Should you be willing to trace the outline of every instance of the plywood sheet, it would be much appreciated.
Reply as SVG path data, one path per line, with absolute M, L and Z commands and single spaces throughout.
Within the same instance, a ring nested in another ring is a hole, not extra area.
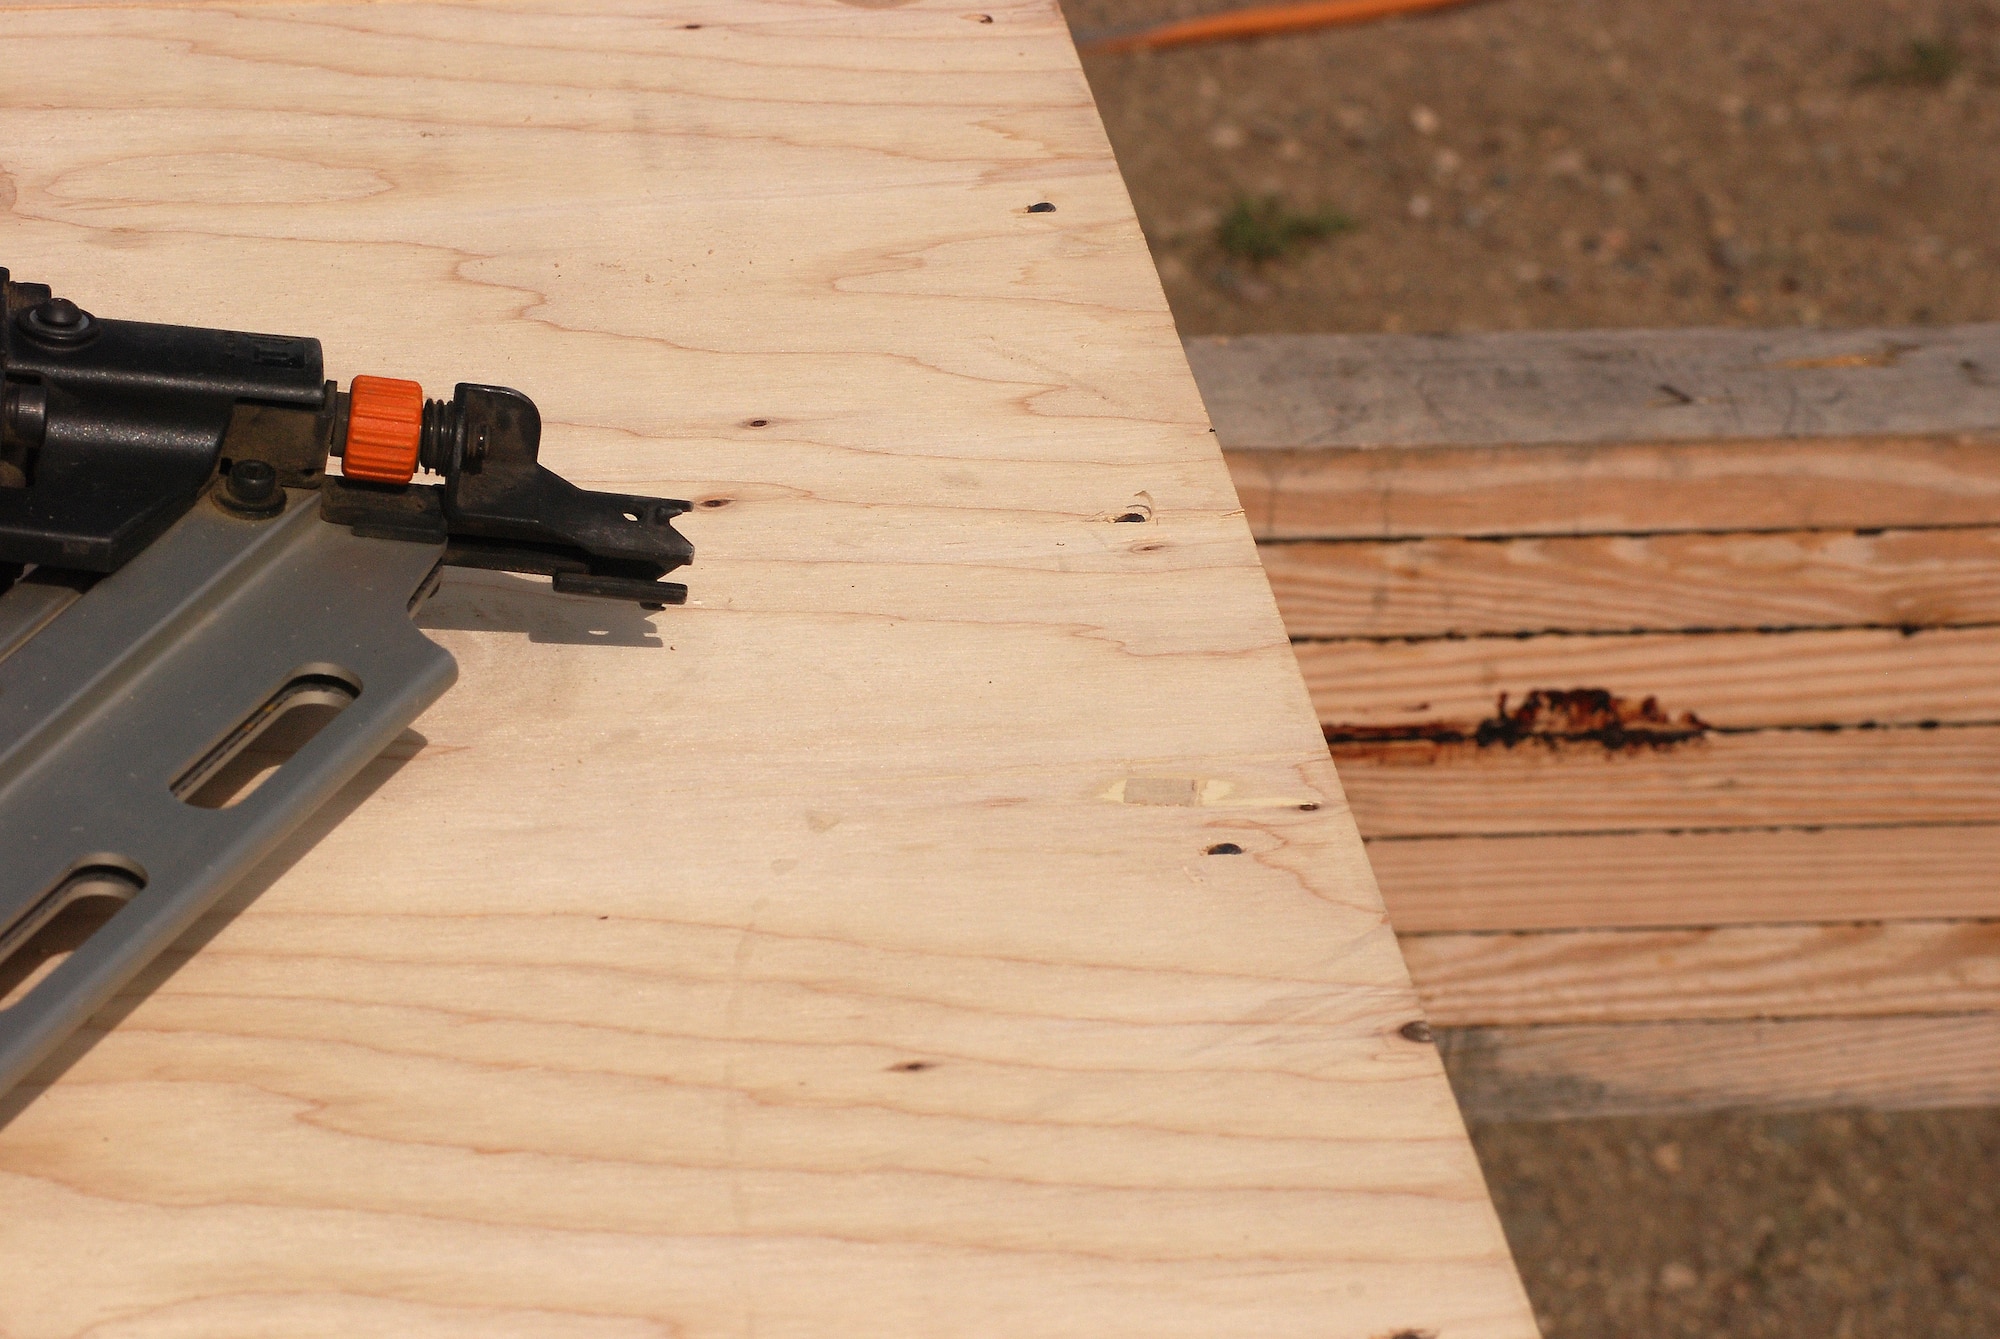
M 1418 1009 L 1056 7 L 542 0 L 472 9 L 415 4 L 38 6 L 10 13 L 0 64 L 64 77 L 0 82 L 10 265 L 108 314 L 318 335 L 341 379 L 359 371 L 516 384 L 543 406 L 549 463 L 583 483 L 694 497 L 691 607 L 650 617 L 550 596 L 513 577 L 454 577 L 425 622 L 461 659 L 462 681 L 407 740 L 0 1115 L 0 1330 L 10 1335 L 1187 1335 L 1532 1335 L 1520 1289 Z

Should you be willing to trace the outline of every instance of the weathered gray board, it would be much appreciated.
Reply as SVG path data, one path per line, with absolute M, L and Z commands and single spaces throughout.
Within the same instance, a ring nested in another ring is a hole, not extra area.
M 2000 322 L 1948 327 L 1834 331 L 1714 329 L 1514 332 L 1447 336 L 1280 335 L 1198 338 L 1185 341 L 1188 357 L 1225 451 L 1298 448 L 1695 441 L 1953 433 L 2000 427 Z

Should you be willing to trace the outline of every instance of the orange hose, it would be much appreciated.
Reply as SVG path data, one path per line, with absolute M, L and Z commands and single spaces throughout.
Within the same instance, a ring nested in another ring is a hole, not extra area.
M 1286 3 L 1257 6 L 1159 25 L 1133 34 L 1087 43 L 1084 49 L 1092 55 L 1285 33 L 1326 26 L 1360 23 L 1402 14 L 1465 4 L 1470 0 L 1304 0 L 1300 3 Z

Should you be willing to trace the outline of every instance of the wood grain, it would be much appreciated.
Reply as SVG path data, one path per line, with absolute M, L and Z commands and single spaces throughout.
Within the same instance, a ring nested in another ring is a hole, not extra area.
M 1389 839 L 1369 842 L 1369 852 L 1394 924 L 1401 932 L 1632 928 L 1987 917 L 2000 901 L 2000 825 L 1654 832 L 1538 836 Z
M 1053 3 L 879 8 L 768 0 L 522 2 L 479 12 L 417 4 L 27 8 L 10 13 L 0 63 L 73 77 L 0 82 L 12 266 L 107 314 L 317 335 L 334 372 L 508 382 L 540 402 L 549 464 L 583 483 L 696 498 L 691 606 L 654 615 L 556 597 L 512 577 L 455 577 L 424 622 L 461 660 L 460 683 L 382 763 L 0 1115 L 0 1331 L 10 1335 L 1216 1335 L 1532 1335 L 1535 1331 L 1433 1048 L 1401 1035 L 1418 1010 L 1090 98 Z
M 1993 915 L 2000 699 L 1991 688 L 2000 597 L 2000 482 L 1991 448 L 2000 433 L 2000 325 L 1917 332 L 1555 332 L 1463 337 L 1264 337 L 1189 341 L 1189 351 L 1306 676 L 1430 1017 L 1442 1025 L 1461 1102 L 1481 1118 L 1545 1118 L 1756 1105 L 1993 1100 L 2000 953 L 1991 922 L 1893 919 Z M 1575 689 L 1597 689 L 1688 727 L 1677 742 L 1505 740 L 1509 704 Z
M 2000 528 L 1932 531 L 1740 533 L 1492 540 L 1433 538 L 1412 541 L 1266 544 L 1259 550 L 1288 629 L 1294 637 L 1334 639 L 1467 636 L 1537 632 L 1699 631 L 1860 627 L 1914 628 L 2000 622 Z
M 1771 634 L 1564 636 L 1406 643 L 1302 643 L 1295 649 L 1320 717 L 1330 727 L 1417 727 L 1447 722 L 1470 726 L 1493 715 L 1502 692 L 1517 705 L 1529 691 L 1599 688 L 1636 702 L 1652 696 L 1671 717 L 1689 711 L 1711 726 L 1741 729 L 1838 725 L 1920 726 L 1925 722 L 1970 724 L 2000 721 L 2000 628 L 1936 629 L 1909 636 L 1893 630 L 1845 630 Z
M 1456 1091 L 1469 1118 L 1476 1120 L 1533 1120 L 1686 1113 L 1732 1108 L 1791 1109 L 1850 1107 L 1889 1109 L 1992 1105 L 2000 1099 L 2000 1013 L 1944 1016 L 1713 1022 L 1670 1022 L 1632 1025 L 1441 1030 L 1440 1037 Z
M 1733 1019 L 1944 1014 L 2000 1011 L 2000 922 L 1986 920 L 1686 928 L 1660 930 L 1405 935 L 1401 946 L 1433 1025 L 1505 1026 Z
M 1583 535 L 2000 525 L 2000 431 L 1940 436 L 1533 445 L 1232 450 L 1227 457 L 1239 496 L 1259 540 L 1391 539 L 1436 536 Z
M 1672 746 L 1609 749 L 1590 741 L 1556 745 L 1530 741 L 1512 747 L 1417 743 L 1336 746 L 1333 752 L 1359 826 L 1368 838 L 1777 827 L 1871 827 L 2000 821 L 2000 728 L 1965 729 L 1755 733 L 1711 736 Z

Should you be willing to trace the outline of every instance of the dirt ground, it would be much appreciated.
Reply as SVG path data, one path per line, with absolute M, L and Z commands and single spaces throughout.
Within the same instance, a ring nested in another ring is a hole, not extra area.
M 1153 52 L 1085 57 L 1086 69 L 1184 335 L 1278 331 L 1439 331 L 1604 326 L 1944 323 L 2000 318 L 2000 0 L 1491 0 L 1462 9 L 1369 26 Z M 1290 216 L 1352 225 L 1324 239 L 1301 238 L 1274 259 L 1257 260 L 1219 237 L 1232 212 L 1275 199 Z M 1064 0 L 1079 38 L 1231 6 L 1232 0 Z
M 2000 1324 L 2000 1110 L 1893 1113 L 1735 1114 L 1474 1127 L 1474 1141 L 1546 1339 L 1994 1339 Z
M 1147 54 L 1087 56 L 1085 65 L 1182 332 L 1483 330 L 1538 327 L 1941 323 L 2000 319 L 2000 0 L 1489 0 L 1466 9 L 1389 24 Z M 1474 1139 L 1547 1339 L 2000 1337 L 2000 1110 L 1971 1112 L 1744 1114 L 1480 1127 Z M 1063 0 L 1080 39 L 1230 6 L 1234 0 Z

